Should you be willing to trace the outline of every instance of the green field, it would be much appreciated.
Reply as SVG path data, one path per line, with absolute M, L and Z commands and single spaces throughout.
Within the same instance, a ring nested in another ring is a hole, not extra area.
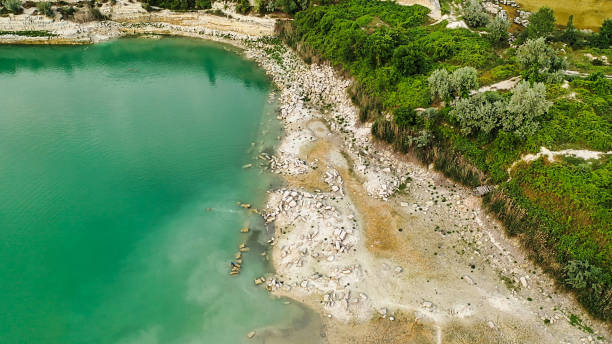
M 574 14 L 574 24 L 580 28 L 598 29 L 605 18 L 612 18 L 612 1 L 608 0 L 521 0 L 517 2 L 527 10 L 536 12 L 541 7 L 545 6 L 554 10 L 558 25 L 567 23 L 569 16 Z

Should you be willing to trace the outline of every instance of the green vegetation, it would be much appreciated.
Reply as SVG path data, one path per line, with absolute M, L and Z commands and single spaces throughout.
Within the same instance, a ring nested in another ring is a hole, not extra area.
M 236 10 L 237 12 L 242 14 L 246 14 L 250 12 L 252 7 L 251 6 L 248 0 L 239 0 L 238 4 L 236 6 Z
M 543 37 L 535 39 L 529 39 L 517 49 L 516 59 L 522 71 L 522 75 L 525 79 L 533 81 L 539 81 L 560 82 L 563 77 L 562 72 L 566 69 L 567 65 L 564 59 L 558 57 L 556 51 L 548 45 Z
M 91 19 L 93 20 L 100 21 L 106 20 L 109 18 L 108 17 L 100 12 L 100 10 L 95 7 L 91 6 L 89 6 L 89 14 Z
M 584 55 L 579 49 L 595 42 L 607 42 L 610 22 L 596 38 L 576 30 L 571 19 L 566 28 L 555 31 L 553 10 L 544 8 L 532 16 L 530 25 L 520 35 L 518 48 L 501 49 L 507 44 L 507 23 L 500 19 L 479 17 L 473 9 L 482 5 L 472 0 L 464 7 L 463 18 L 479 30 L 487 24 L 487 35 L 464 29 L 446 29 L 446 22 L 428 26 L 427 9 L 419 6 L 404 7 L 388 2 L 364 0 L 348 0 L 344 2 L 312 7 L 297 13 L 294 21 L 280 25 L 281 37 L 307 61 L 324 59 L 355 78 L 351 93 L 354 102 L 361 108 L 360 120 L 372 122 L 372 134 L 402 152 L 412 152 L 450 177 L 467 185 L 500 184 L 499 188 L 485 197 L 486 204 L 505 224 L 510 234 L 518 236 L 532 251 L 534 258 L 566 287 L 574 291 L 585 306 L 598 317 L 612 320 L 612 232 L 610 228 L 612 199 L 612 173 L 609 156 L 593 161 L 565 158 L 553 163 L 543 160 L 513 165 L 523 154 L 538 152 L 543 145 L 550 149 L 581 148 L 602 151 L 612 151 L 612 81 L 597 73 L 587 78 L 570 78 L 565 86 L 563 71 Z M 488 92 L 470 95 L 480 84 L 488 84 L 520 75 L 525 79 L 510 92 Z M 591 63 L 583 68 L 589 72 L 609 70 L 605 63 Z M 594 56 L 612 56 L 608 50 L 591 47 Z M 547 40 L 565 42 L 567 61 L 562 56 L 560 43 L 549 44 Z
M 20 0 L 2 0 L 2 4 L 6 10 L 12 13 L 17 14 L 21 12 L 22 10 L 22 5 Z
M 42 14 L 46 16 L 51 18 L 54 16 L 54 12 L 52 8 L 52 4 L 49 2 L 41 1 L 36 4 L 37 10 Z
M 492 43 L 497 46 L 504 46 L 508 44 L 508 40 L 509 36 L 508 30 L 510 27 L 510 23 L 505 19 L 500 16 L 496 16 L 487 26 L 488 36 Z
M 56 36 L 56 34 L 51 33 L 47 31 L 0 31 L 0 35 L 15 35 L 29 37 L 49 37 Z
M 595 46 L 602 49 L 609 48 L 612 44 L 612 19 L 606 19 L 603 23 L 598 34 L 594 35 L 592 41 Z
M 207 9 L 211 8 L 212 3 L 211 0 L 145 0 L 143 3 L 143 8 L 150 10 L 151 6 L 164 8 L 174 10 L 183 11 L 190 10 Z
M 479 0 L 469 0 L 464 4 L 463 11 L 463 18 L 467 25 L 474 28 L 483 27 L 488 24 L 490 19 Z
M 554 11 L 547 7 L 542 7 L 536 13 L 532 14 L 529 18 L 529 23 L 524 31 L 523 31 L 525 38 L 534 39 L 543 37 L 545 38 L 549 37 L 552 33 L 554 29 L 555 25 L 555 20 Z
M 491 135 L 496 131 L 502 130 L 508 133 L 512 133 L 522 139 L 534 134 L 538 127 L 537 119 L 547 112 L 551 105 L 549 101 L 545 99 L 546 93 L 544 84 L 538 82 L 532 86 L 527 82 L 523 81 L 513 89 L 511 97 L 507 100 L 496 92 L 488 92 L 477 94 L 469 98 L 459 99 L 448 114 L 458 122 L 464 134 L 468 135 L 478 133 L 482 133 L 486 135 Z

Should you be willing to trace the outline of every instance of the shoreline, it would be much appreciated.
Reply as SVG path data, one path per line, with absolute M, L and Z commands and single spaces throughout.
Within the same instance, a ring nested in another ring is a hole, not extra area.
M 280 90 L 280 119 L 285 130 L 277 156 L 269 159 L 272 169 L 284 177 L 288 184 L 283 188 L 271 191 L 264 216 L 267 222 L 273 222 L 276 228 L 272 256 L 276 274 L 268 279 L 267 287 L 273 294 L 298 300 L 318 310 L 324 317 L 330 343 L 385 341 L 389 343 L 407 343 L 419 337 L 430 338 L 432 343 L 461 342 L 458 338 L 473 338 L 474 343 L 548 342 L 553 343 L 607 342 L 610 337 L 606 324 L 590 319 L 570 294 L 555 289 L 553 280 L 529 260 L 517 240 L 507 238 L 501 224 L 488 215 L 470 189 L 456 184 L 436 172 L 390 150 L 389 146 L 374 141 L 370 134 L 370 124 L 359 124 L 357 110 L 346 93 L 351 81 L 343 79 L 329 66 L 307 65 L 285 46 L 274 51 L 274 57 L 265 56 L 265 48 L 247 50 L 247 57 L 254 59 L 266 70 Z M 569 324 L 574 314 L 596 334 Z M 409 333 L 402 332 L 408 324 L 419 329 Z M 382 328 L 393 337 L 375 331 Z
M 263 68 L 279 90 L 279 119 L 284 131 L 275 155 L 265 157 L 273 171 L 282 176 L 287 186 L 269 192 L 264 219 L 275 224 L 274 244 L 271 251 L 275 275 L 267 277 L 266 285 L 274 295 L 287 297 L 303 303 L 322 314 L 328 343 L 365 342 L 406 343 L 412 342 L 459 343 L 467 339 L 482 343 L 544 342 L 557 343 L 608 342 L 610 335 L 604 324 L 590 319 L 569 294 L 556 291 L 550 278 L 526 258 L 516 240 L 506 238 L 501 225 L 487 215 L 469 189 L 456 185 L 438 173 L 411 161 L 372 139 L 368 124 L 359 123 L 356 109 L 345 92 L 351 81 L 343 79 L 329 66 L 307 65 L 285 46 L 256 41 L 268 35 L 253 36 L 201 26 L 202 14 L 188 16 L 194 25 L 178 25 L 168 21 L 186 20 L 184 14 L 168 14 L 163 14 L 161 23 L 105 22 L 92 24 L 88 44 L 135 34 L 161 34 L 205 39 L 228 44 L 243 50 L 245 56 Z M 576 314 L 597 333 L 591 334 L 569 324 L 570 314 Z M 261 22 L 261 32 L 274 27 Z

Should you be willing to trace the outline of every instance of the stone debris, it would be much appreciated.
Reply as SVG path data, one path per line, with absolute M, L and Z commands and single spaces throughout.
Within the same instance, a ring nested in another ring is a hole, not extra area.
M 237 202 L 237 205 L 243 208 L 247 209 L 251 208 L 251 204 L 239 202 Z

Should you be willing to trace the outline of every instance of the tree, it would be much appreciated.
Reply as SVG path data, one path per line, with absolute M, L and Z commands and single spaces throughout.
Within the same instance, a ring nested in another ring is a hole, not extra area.
M 599 33 L 593 36 L 594 45 L 600 48 L 604 49 L 609 48 L 612 44 L 612 19 L 605 19 L 600 29 Z
M 21 10 L 21 1 L 19 0 L 3 0 L 2 3 L 5 8 L 9 11 L 16 14 L 17 12 L 18 14 Z
M 525 79 L 535 81 L 559 81 L 562 71 L 567 67 L 567 62 L 563 59 L 557 56 L 553 48 L 548 45 L 543 37 L 536 39 L 530 39 L 518 48 L 516 57 Z
M 571 46 L 573 46 L 577 43 L 578 39 L 578 31 L 574 25 L 573 24 L 573 15 L 570 15 L 567 25 L 566 29 L 563 32 L 561 36 L 561 41 Z
M 502 118 L 503 131 L 514 132 L 519 138 L 525 138 L 533 134 L 537 130 L 538 126 L 536 119 L 546 113 L 552 104 L 550 101 L 546 100 L 546 86 L 542 83 L 536 83 L 532 85 L 526 81 L 521 81 L 512 91 L 512 95 L 507 106 L 510 116 L 506 116 Z
M 444 69 L 435 70 L 428 79 L 432 100 L 437 97 L 441 100 L 448 100 L 451 96 L 458 97 L 465 97 L 469 95 L 469 91 L 478 87 L 478 78 L 476 69 L 472 67 L 463 67 L 456 70 L 451 74 Z
M 492 44 L 500 46 L 508 44 L 508 40 L 509 36 L 508 30 L 511 24 L 505 19 L 498 15 L 487 25 L 488 37 Z
M 529 18 L 529 23 L 526 28 L 527 38 L 532 39 L 543 37 L 549 37 L 552 33 L 554 29 L 555 20 L 554 11 L 547 7 L 541 7 L 539 11 L 533 14 Z
M 415 45 L 401 45 L 394 50 L 392 61 L 400 73 L 407 76 L 417 74 L 421 74 L 425 72 L 428 64 L 426 55 Z
M 465 5 L 463 9 L 463 18 L 467 25 L 474 28 L 486 26 L 489 21 L 489 17 L 486 13 L 482 5 L 479 0 L 469 0 Z
M 430 92 L 432 99 L 437 98 L 444 101 L 450 98 L 451 94 L 451 90 L 450 77 L 449 72 L 445 69 L 437 69 L 432 73 L 428 79 L 429 86 Z
M 471 134 L 479 132 L 490 134 L 495 130 L 501 127 L 502 120 L 506 112 L 506 105 L 501 96 L 494 92 L 486 92 L 477 94 L 469 98 L 464 98 L 457 101 L 449 114 L 453 118 L 459 122 L 462 131 L 466 134 Z
M 450 82 L 452 91 L 456 96 L 461 97 L 465 97 L 469 95 L 470 90 L 478 88 L 478 77 L 476 68 L 469 67 L 463 67 L 458 69 L 453 72 L 450 78 Z

